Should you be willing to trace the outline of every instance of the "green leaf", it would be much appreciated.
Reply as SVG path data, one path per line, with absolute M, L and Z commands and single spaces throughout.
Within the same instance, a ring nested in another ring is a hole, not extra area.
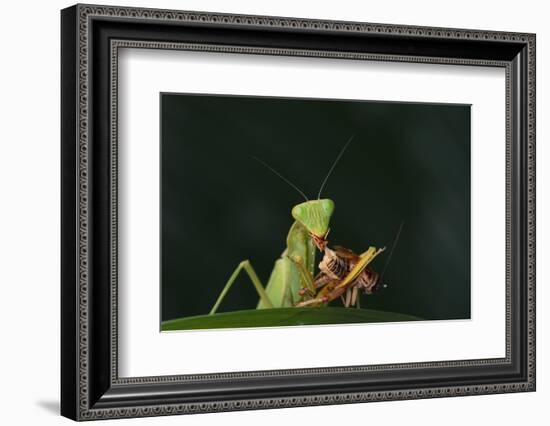
M 162 331 L 233 328 L 270 327 L 308 325 L 337 324 L 366 323 L 412 321 L 421 320 L 420 318 L 404 314 L 374 310 L 336 307 L 302 308 L 284 308 L 249 310 L 220 313 L 213 315 L 186 317 L 162 322 Z

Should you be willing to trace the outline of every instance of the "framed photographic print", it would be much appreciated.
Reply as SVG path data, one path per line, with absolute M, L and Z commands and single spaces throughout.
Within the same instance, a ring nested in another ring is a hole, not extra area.
M 76 420 L 131 417 L 527 391 L 535 391 L 535 38 L 532 34 L 83 5 L 62 10 L 62 414 Z
M 271 97 L 162 93 L 161 98 L 161 303 L 162 331 L 170 330 L 333 324 L 427 320 L 470 319 L 470 105 Z M 307 189 L 302 190 L 261 158 L 279 165 Z M 316 251 L 322 259 L 317 268 L 315 257 Z M 445 276 L 444 290 L 437 281 Z M 408 285 L 390 286 L 392 280 Z M 332 245 L 333 240 L 346 246 Z M 427 152 L 431 160 L 424 161 Z

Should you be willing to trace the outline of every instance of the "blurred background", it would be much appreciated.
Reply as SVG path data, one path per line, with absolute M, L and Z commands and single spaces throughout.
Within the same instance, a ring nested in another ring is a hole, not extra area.
M 240 261 L 249 259 L 265 286 L 275 261 L 285 248 L 286 235 L 292 223 L 291 208 L 304 200 L 297 192 L 251 157 L 259 157 L 300 187 L 311 198 L 316 198 L 321 183 L 332 163 L 350 136 L 356 135 L 324 188 L 323 198 L 331 198 L 336 206 L 331 222 L 330 244 L 344 246 L 360 253 L 370 246 L 390 246 L 402 220 L 405 224 L 384 278 L 387 287 L 361 299 L 361 307 L 408 314 L 427 319 L 464 319 L 470 317 L 470 105 L 404 103 L 174 94 L 161 94 L 161 250 L 161 280 L 162 320 L 208 313 L 229 277 Z M 255 308 L 258 297 L 247 275 L 242 273 L 222 304 L 220 312 Z M 379 272 L 387 259 L 387 252 L 372 263 Z

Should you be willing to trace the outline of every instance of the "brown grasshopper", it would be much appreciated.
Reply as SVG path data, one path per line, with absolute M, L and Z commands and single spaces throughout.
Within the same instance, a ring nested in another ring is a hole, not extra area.
M 314 291 L 307 287 L 302 288 L 300 292 L 302 299 L 296 306 L 323 306 L 340 297 L 345 307 L 353 306 L 360 307 L 359 291 L 361 290 L 366 294 L 372 294 L 380 285 L 385 270 L 388 265 L 402 229 L 404 223 L 401 223 L 385 266 L 381 274 L 374 271 L 369 265 L 379 254 L 385 251 L 385 247 L 381 248 L 370 247 L 367 251 L 359 255 L 344 247 L 336 246 L 332 249 L 327 246 L 324 251 L 324 256 L 319 265 L 320 272 L 315 278 L 313 283 Z
M 305 300 L 297 303 L 297 307 L 314 306 L 323 306 L 340 297 L 346 307 L 353 305 L 357 306 L 358 300 L 358 291 L 362 289 L 368 294 L 372 293 L 378 285 L 380 275 L 367 265 L 386 248 L 371 247 L 360 256 L 350 250 L 342 247 L 335 247 L 334 251 L 326 246 L 323 258 L 319 265 L 320 273 L 315 277 L 314 284 L 317 293 L 312 293 L 308 288 L 302 288 L 301 294 Z

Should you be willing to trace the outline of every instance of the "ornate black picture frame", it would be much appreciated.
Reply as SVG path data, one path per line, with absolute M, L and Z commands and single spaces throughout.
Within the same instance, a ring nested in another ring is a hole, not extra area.
M 535 34 L 360 23 L 85 5 L 76 5 L 61 12 L 62 86 L 62 283 L 61 296 L 62 337 L 61 414 L 75 420 L 83 420 L 240 410 L 527 391 L 535 391 Z M 369 60 L 502 67 L 506 73 L 506 258 L 506 354 L 505 358 L 359 366 L 172 376 L 120 378 L 118 374 L 117 279 L 117 54 L 121 47 L 188 50 Z

